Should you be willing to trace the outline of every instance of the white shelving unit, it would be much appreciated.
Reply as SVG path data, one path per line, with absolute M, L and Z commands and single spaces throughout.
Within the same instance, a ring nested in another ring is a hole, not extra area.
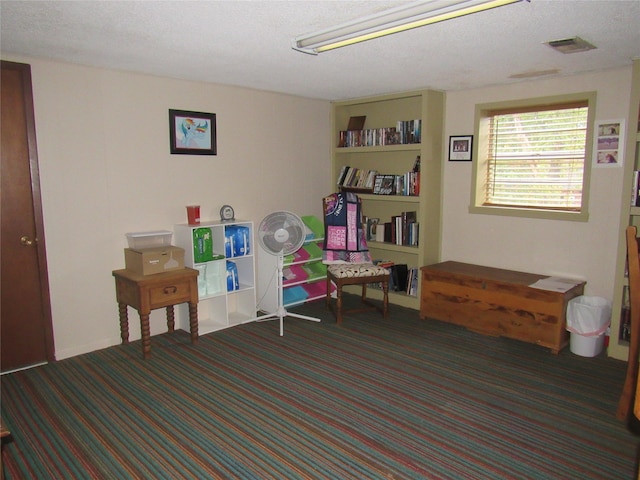
M 198 284 L 199 296 L 198 310 L 199 334 L 204 334 L 241 324 L 256 316 L 255 269 L 255 247 L 253 222 L 239 220 L 232 222 L 204 222 L 198 225 L 179 224 L 174 226 L 175 244 L 185 250 L 185 266 L 199 270 Z M 236 226 L 248 228 L 249 249 L 244 254 L 236 256 L 225 251 L 225 240 L 227 229 Z M 194 231 L 201 228 L 210 229 L 213 247 L 213 259 L 205 261 L 197 261 L 194 248 Z M 227 287 L 227 261 L 234 262 L 237 268 L 238 289 L 229 291 Z M 180 307 L 178 319 L 180 327 L 188 332 L 188 314 L 185 308 Z
M 326 266 L 322 263 L 323 223 L 314 216 L 301 216 L 307 228 L 307 234 L 305 242 L 299 250 L 291 255 L 285 256 L 283 273 L 284 287 L 284 299 L 285 307 L 289 307 L 307 302 L 325 298 L 326 292 Z M 270 313 L 274 312 L 278 309 L 277 272 L 278 257 L 270 254 L 259 247 L 257 257 L 258 265 L 258 309 Z

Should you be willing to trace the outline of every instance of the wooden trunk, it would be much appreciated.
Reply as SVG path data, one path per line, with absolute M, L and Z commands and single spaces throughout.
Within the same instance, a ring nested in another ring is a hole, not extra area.
M 493 336 L 502 336 L 540 345 L 549 348 L 556 354 L 567 345 L 569 337 L 566 327 L 566 314 L 567 304 L 570 299 L 583 294 L 585 282 L 578 284 L 566 292 L 557 292 L 530 287 L 535 281 L 549 277 L 547 276 L 449 261 L 422 267 L 422 282 L 420 315 L 422 319 L 431 318 L 460 325 L 477 332 Z

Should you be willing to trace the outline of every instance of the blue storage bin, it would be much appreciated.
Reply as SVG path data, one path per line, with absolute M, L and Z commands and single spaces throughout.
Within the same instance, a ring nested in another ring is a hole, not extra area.
M 301 286 L 293 286 L 295 287 L 285 288 L 283 294 L 284 304 L 287 305 L 303 302 L 308 296 L 308 294 L 305 289 Z
M 225 227 L 225 254 L 227 258 L 249 255 L 251 250 L 250 245 L 250 231 L 247 226 L 233 225 Z
M 226 268 L 227 272 L 227 291 L 233 291 L 239 289 L 239 285 L 238 272 L 237 265 L 232 261 L 227 261 L 226 264 L 227 264 Z

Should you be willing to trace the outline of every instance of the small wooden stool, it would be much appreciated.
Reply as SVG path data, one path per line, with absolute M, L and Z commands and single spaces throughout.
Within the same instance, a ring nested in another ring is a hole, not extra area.
M 333 264 L 327 266 L 327 284 L 326 305 L 335 314 L 337 324 L 342 324 L 342 313 L 355 313 L 375 309 L 381 312 L 386 319 L 388 315 L 388 293 L 390 273 L 387 269 L 368 263 L 363 264 Z M 362 285 L 362 290 L 361 301 L 363 305 L 362 307 L 346 310 L 342 310 L 342 287 L 346 285 Z M 367 283 L 381 283 L 383 292 L 383 304 L 382 308 L 370 302 L 366 297 Z M 336 308 L 334 309 L 331 302 L 331 282 L 335 283 L 337 297 Z

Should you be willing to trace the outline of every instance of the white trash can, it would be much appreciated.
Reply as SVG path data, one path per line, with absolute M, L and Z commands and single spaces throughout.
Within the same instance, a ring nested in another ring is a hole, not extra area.
M 583 296 L 579 296 L 569 301 L 567 309 L 567 325 L 566 329 L 571 332 L 570 339 L 570 351 L 575 354 L 586 357 L 593 357 L 599 355 L 602 351 L 604 344 L 605 334 L 611 318 L 611 302 L 601 297 Z
M 594 336 L 586 336 L 572 332 L 570 335 L 570 351 L 577 355 L 585 357 L 594 357 L 598 355 L 602 352 L 604 344 L 605 335 L 604 333 Z

